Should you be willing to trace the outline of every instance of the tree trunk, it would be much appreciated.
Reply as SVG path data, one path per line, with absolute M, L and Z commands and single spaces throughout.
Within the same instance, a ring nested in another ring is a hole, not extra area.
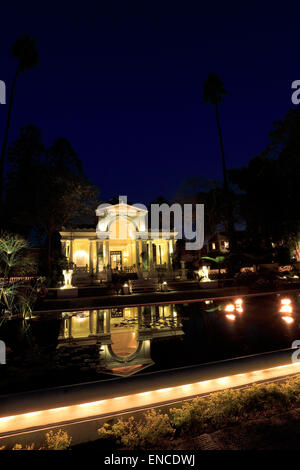
M 223 183 L 224 195 L 226 203 L 227 212 L 228 234 L 230 246 L 229 247 L 231 252 L 235 252 L 235 240 L 234 225 L 233 218 L 232 207 L 230 199 L 228 183 L 228 179 L 226 165 L 224 149 L 219 113 L 218 108 L 218 104 L 215 105 L 216 113 L 216 118 L 218 131 L 222 162 L 223 178 Z
M 5 158 L 7 147 L 8 138 L 11 119 L 11 117 L 14 95 L 16 82 L 19 74 L 19 69 L 17 69 L 14 77 L 10 94 L 9 99 L 7 117 L 4 135 L 3 142 L 1 150 L 0 163 L 0 206 L 1 208 L 3 203 L 4 187 L 4 174 Z

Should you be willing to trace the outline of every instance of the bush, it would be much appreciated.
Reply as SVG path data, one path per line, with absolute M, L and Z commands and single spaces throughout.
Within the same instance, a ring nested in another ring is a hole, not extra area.
M 184 402 L 179 406 L 170 409 L 164 414 L 160 411 L 152 410 L 147 412 L 139 422 L 133 416 L 126 420 L 120 419 L 113 425 L 105 423 L 98 431 L 98 436 L 103 439 L 111 439 L 115 444 L 131 449 L 161 448 L 163 439 L 173 437 L 175 433 L 178 436 L 191 436 L 206 432 L 211 432 L 226 426 L 232 425 L 247 419 L 252 419 L 267 413 L 281 412 L 300 404 L 300 376 L 282 383 L 260 384 L 250 386 L 244 389 L 231 389 L 213 393 L 205 397 L 200 397 Z
M 34 443 L 27 445 L 23 448 L 22 444 L 17 443 L 13 446 L 12 450 L 34 450 Z M 1 447 L 0 450 L 2 450 Z
M 143 449 L 152 448 L 158 445 L 161 446 L 162 438 L 172 437 L 175 432 L 175 429 L 173 429 L 168 415 L 152 409 L 144 414 L 143 420 L 139 422 L 132 416 L 127 420 L 119 419 L 115 424 L 111 425 L 107 423 L 98 430 L 98 436 L 103 439 L 107 439 L 114 440 L 116 444 L 129 449 Z
M 65 450 L 69 448 L 71 443 L 72 438 L 70 437 L 69 436 L 67 432 L 63 431 L 61 429 L 54 433 L 52 429 L 50 432 L 46 434 L 46 450 Z

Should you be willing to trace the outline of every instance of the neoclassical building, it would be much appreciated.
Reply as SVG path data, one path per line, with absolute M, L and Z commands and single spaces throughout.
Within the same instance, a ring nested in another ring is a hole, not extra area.
M 144 271 L 148 272 L 158 267 L 168 269 L 172 269 L 172 258 L 176 236 L 176 232 L 157 229 L 148 230 L 148 212 L 145 208 L 128 205 L 122 201 L 117 205 L 102 204 L 96 210 L 96 215 L 99 220 L 95 229 L 69 230 L 63 229 L 60 233 L 63 253 L 71 264 L 73 263 L 75 271 L 80 271 L 95 275 L 111 270 L 116 270 L 132 272 L 137 272 L 142 275 Z

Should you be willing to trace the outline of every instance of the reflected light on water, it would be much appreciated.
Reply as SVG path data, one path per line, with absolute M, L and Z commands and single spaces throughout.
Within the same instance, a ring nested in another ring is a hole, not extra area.
M 293 310 L 291 305 L 282 305 L 280 308 L 279 312 L 282 313 L 291 313 L 289 314 L 293 313 Z
M 284 305 L 290 305 L 291 303 L 291 299 L 289 298 L 285 298 L 281 299 L 281 304 Z
M 228 312 L 232 312 L 236 309 L 235 308 L 234 304 L 227 304 L 225 307 L 225 311 Z
M 237 317 L 233 314 L 226 314 L 226 318 L 231 321 L 234 321 L 236 318 Z
M 290 316 L 282 316 L 281 318 L 285 323 L 290 324 L 294 323 L 294 318 Z

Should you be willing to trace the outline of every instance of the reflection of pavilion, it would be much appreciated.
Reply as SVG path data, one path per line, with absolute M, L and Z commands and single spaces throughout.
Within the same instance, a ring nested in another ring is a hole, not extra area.
M 63 320 L 59 337 L 58 348 L 65 346 L 78 346 L 99 345 L 101 363 L 103 364 L 103 369 L 116 375 L 129 375 L 153 364 L 150 347 L 151 340 L 155 338 L 166 338 L 183 334 L 180 320 L 173 305 L 163 306 L 144 306 L 73 312 L 62 312 Z

